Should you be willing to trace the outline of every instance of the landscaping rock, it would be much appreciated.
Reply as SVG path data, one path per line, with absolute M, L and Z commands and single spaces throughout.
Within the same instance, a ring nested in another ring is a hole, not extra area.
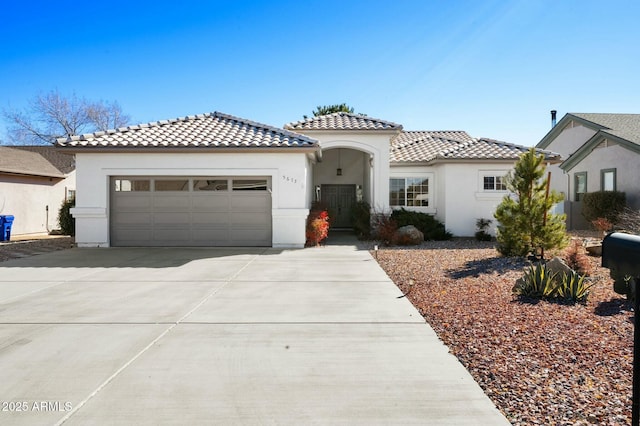
M 557 280 L 562 280 L 562 277 L 566 274 L 571 274 L 573 271 L 561 258 L 556 256 L 549 261 L 546 265 L 549 270 L 551 274 L 556 274 Z
M 408 225 L 400 228 L 396 231 L 394 235 L 394 239 L 398 245 L 416 245 L 421 244 L 424 240 L 424 234 L 413 225 Z

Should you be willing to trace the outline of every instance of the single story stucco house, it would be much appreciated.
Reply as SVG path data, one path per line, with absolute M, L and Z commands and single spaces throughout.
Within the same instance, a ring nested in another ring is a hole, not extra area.
M 591 225 L 582 216 L 582 200 L 585 193 L 599 191 L 618 191 L 625 192 L 628 207 L 636 210 L 640 209 L 640 114 L 596 113 L 568 113 L 555 125 L 555 111 L 552 111 L 552 128 L 536 146 L 541 149 L 547 149 L 560 153 L 563 161 L 550 167 L 552 173 L 551 188 L 563 194 L 565 200 L 563 207 L 567 215 L 567 224 L 569 229 L 590 229 Z
M 62 202 L 75 195 L 75 165 L 73 155 L 67 155 L 50 146 L 0 146 L 0 215 L 10 215 L 14 216 L 11 232 L 12 236 L 46 233 L 59 228 L 58 221 L 58 213 Z
M 495 208 L 507 192 L 502 179 L 521 154 L 529 148 L 488 139 L 476 139 L 461 131 L 404 131 L 400 124 L 350 113 L 337 113 L 293 122 L 278 128 L 216 112 L 156 122 L 57 140 L 58 150 L 75 154 L 77 167 L 77 205 L 72 211 L 76 221 L 76 240 L 79 246 L 247 246 L 302 247 L 305 242 L 305 225 L 311 203 L 322 200 L 334 212 L 333 227 L 349 227 L 349 210 L 356 201 L 367 201 L 377 213 L 403 207 L 435 215 L 455 236 L 473 236 L 476 218 L 492 218 Z M 541 150 L 550 161 L 557 161 L 559 156 Z

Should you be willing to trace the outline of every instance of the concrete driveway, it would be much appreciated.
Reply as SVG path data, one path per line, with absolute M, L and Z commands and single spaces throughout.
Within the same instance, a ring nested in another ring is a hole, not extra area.
M 368 424 L 495 425 L 509 424 L 406 299 L 367 252 L 347 244 L 300 250 L 179 248 L 129 249 L 73 249 L 0 263 L 0 424 L 24 425 L 47 424 Z

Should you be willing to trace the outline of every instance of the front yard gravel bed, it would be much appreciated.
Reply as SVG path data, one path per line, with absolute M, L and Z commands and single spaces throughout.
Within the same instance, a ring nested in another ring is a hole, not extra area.
M 0 242 L 0 262 L 15 259 L 46 253 L 53 251 L 68 249 L 74 247 L 74 238 L 67 236 L 60 236 L 56 237 L 42 238 L 31 240 Z
M 633 358 L 633 311 L 626 299 L 613 291 L 608 269 L 600 267 L 601 258 L 589 258 L 594 268 L 592 278 L 595 283 L 586 304 L 574 305 L 543 301 L 518 299 L 510 293 L 516 279 L 522 276 L 527 263 L 518 259 L 501 257 L 491 242 L 480 243 L 474 240 L 457 239 L 443 242 L 427 242 L 414 248 L 384 248 L 372 253 L 382 267 L 403 292 L 409 291 L 409 279 L 415 282 L 407 296 L 449 348 L 513 425 L 631 425 L 632 362 Z

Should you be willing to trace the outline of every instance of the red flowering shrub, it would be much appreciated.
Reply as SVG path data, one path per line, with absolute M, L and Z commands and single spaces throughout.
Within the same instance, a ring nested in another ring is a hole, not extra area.
M 327 238 L 330 225 L 328 212 L 325 210 L 312 210 L 308 216 L 306 230 L 306 246 L 317 246 L 322 241 Z

